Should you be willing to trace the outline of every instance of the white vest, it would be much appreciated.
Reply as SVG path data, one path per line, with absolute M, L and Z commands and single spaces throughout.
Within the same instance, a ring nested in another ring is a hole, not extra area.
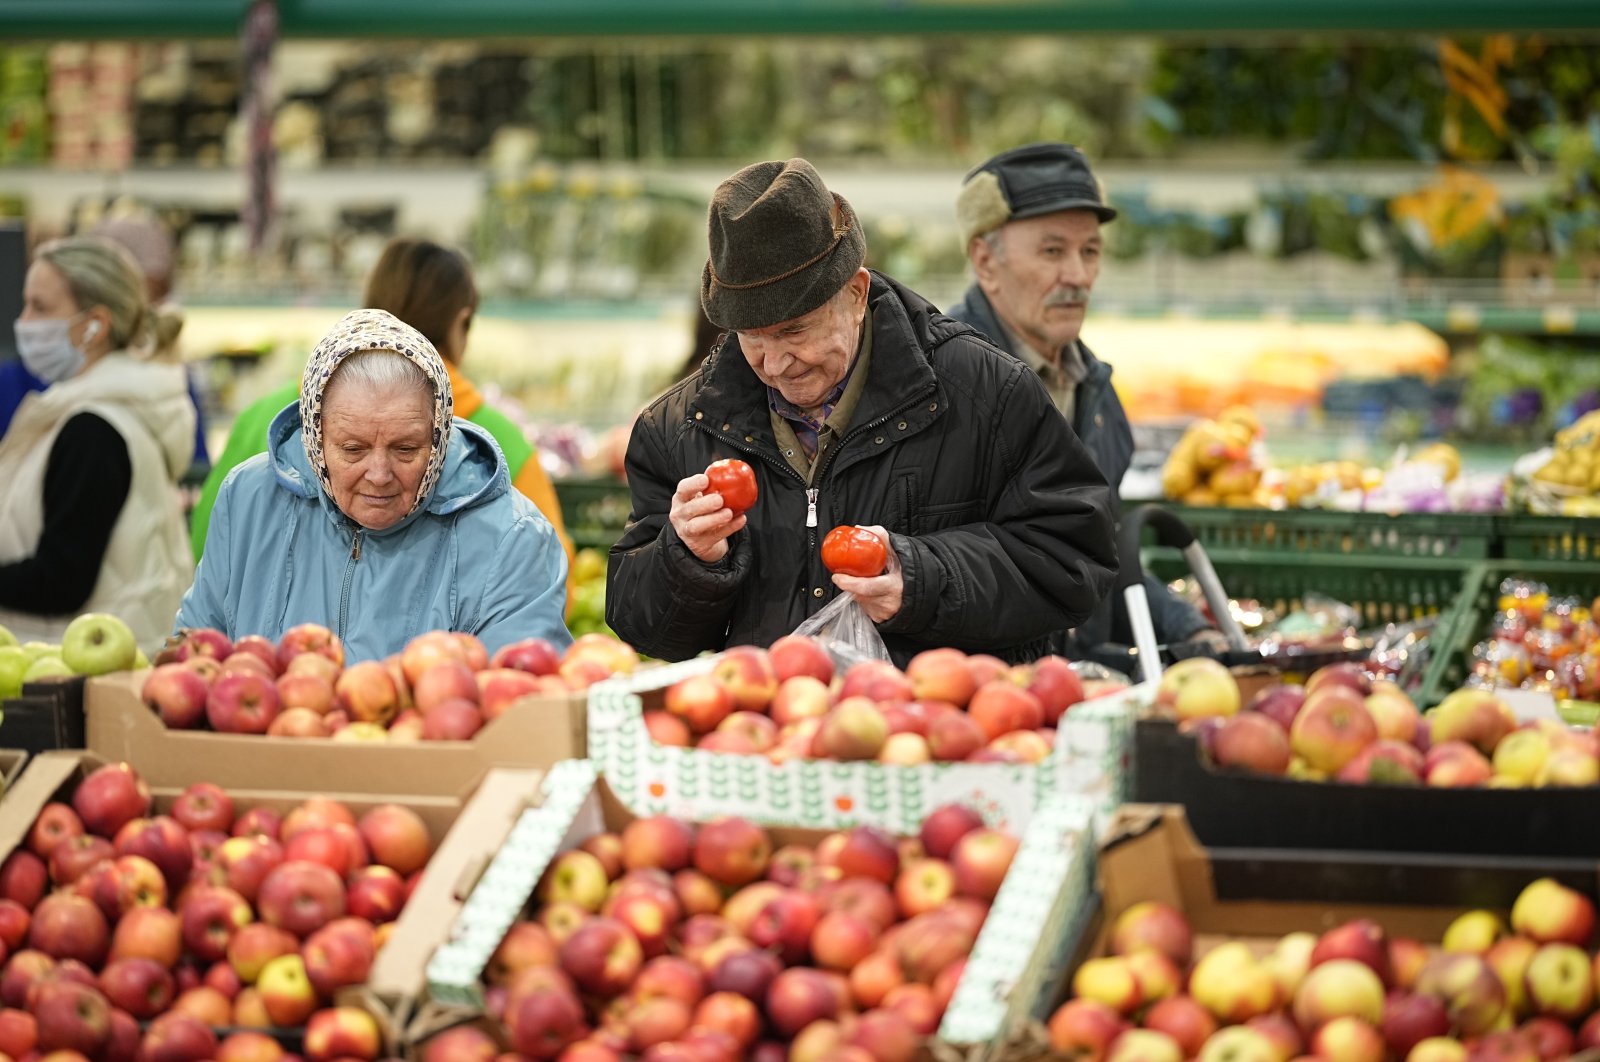
M 91 412 L 106 420 L 125 440 L 132 469 L 131 488 L 114 525 L 90 598 L 78 612 L 108 612 L 128 622 L 141 648 L 151 655 L 163 644 L 194 571 L 192 557 L 184 531 L 177 480 L 192 459 L 195 415 L 181 366 L 136 359 L 120 352 L 103 357 L 78 376 L 25 398 L 0 446 L 0 565 L 34 556 L 43 530 L 43 487 L 50 452 L 63 425 L 76 413 Z M 20 640 L 57 642 L 74 615 L 46 616 L 0 608 L 0 622 Z

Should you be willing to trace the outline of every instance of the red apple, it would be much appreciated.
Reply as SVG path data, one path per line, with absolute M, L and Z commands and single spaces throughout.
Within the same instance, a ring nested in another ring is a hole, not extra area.
M 242 896 L 228 888 L 210 885 L 198 885 L 188 896 L 181 906 L 182 937 L 188 950 L 198 958 L 210 962 L 221 960 L 226 955 L 229 943 L 236 932 L 254 919 L 249 905 Z
M 297 954 L 300 948 L 299 940 L 283 929 L 260 922 L 252 922 L 239 927 L 231 935 L 225 947 L 226 960 L 244 985 L 256 984 L 267 963 L 282 956 Z
M 262 883 L 258 900 L 262 920 L 304 938 L 320 927 L 344 914 L 346 901 L 344 885 L 337 874 L 324 865 L 303 861 L 288 861 L 273 869 Z
M 273 1025 L 303 1025 L 317 1008 L 317 997 L 307 975 L 302 958 L 298 954 L 282 956 L 269 961 L 263 969 L 254 990 L 260 1005 Z M 235 1010 L 243 1009 L 248 994 L 243 991 Z
M 57 960 L 74 959 L 96 968 L 104 960 L 109 944 L 109 929 L 105 917 L 91 900 L 69 893 L 57 893 L 43 899 L 33 912 L 28 937 L 29 947 L 45 953 Z
M 775 676 L 781 684 L 796 676 L 810 677 L 826 685 L 833 679 L 834 666 L 831 658 L 817 640 L 801 635 L 787 635 L 776 640 L 768 651 L 768 658 Z
M 733 697 L 735 710 L 764 711 L 771 702 L 779 682 L 766 650 L 751 646 L 734 646 L 723 653 L 712 669 L 711 676 L 723 685 Z
M 812 895 L 793 889 L 786 889 L 765 903 L 747 929 L 749 940 L 760 948 L 777 952 L 787 964 L 802 962 L 811 949 L 812 934 L 822 914 L 819 904 Z
M 927 742 L 931 754 L 935 761 L 952 762 L 966 760 L 982 749 L 988 740 L 984 729 L 968 714 L 958 711 L 940 713 L 931 720 L 928 726 Z
M 695 835 L 689 825 L 672 817 L 659 815 L 634 820 L 623 829 L 622 836 L 624 865 L 629 869 L 652 867 L 671 872 L 686 868 L 690 863 Z
M 756 881 L 765 874 L 772 852 L 772 845 L 765 831 L 747 820 L 739 817 L 723 817 L 702 825 L 694 844 L 694 861 L 697 869 L 722 885 L 736 887 Z
M 561 966 L 583 990 L 602 996 L 615 996 L 628 988 L 642 965 L 643 955 L 638 941 L 622 923 L 610 918 L 598 917 L 581 926 L 560 947 Z
M 421 737 L 428 740 L 466 741 L 471 739 L 483 726 L 484 719 L 477 705 L 471 700 L 456 698 L 441 702 L 426 711 L 422 719 Z
M 328 713 L 336 705 L 337 695 L 333 682 L 319 674 L 299 673 L 292 672 L 280 676 L 275 683 L 281 708 L 285 714 L 299 708 L 320 718 Z
M 560 653 L 553 644 L 543 638 L 531 637 L 503 646 L 493 654 L 488 664 L 492 668 L 507 668 L 526 672 L 535 675 L 555 675 L 561 663 Z
M 310 1062 L 332 1062 L 336 1060 L 376 1060 L 382 1053 L 382 1037 L 376 1019 L 364 1009 L 348 1006 L 339 1006 L 314 1013 L 307 1026 L 305 1036 L 305 1055 Z
M 301 655 L 312 654 L 324 657 L 341 667 L 344 662 L 344 650 L 341 641 L 331 630 L 318 624 L 306 623 L 291 628 L 283 635 L 278 644 L 278 663 L 285 672 L 291 668 L 295 659 Z
M 805 967 L 785 969 L 773 981 L 768 991 L 765 1009 L 773 1028 L 780 1036 L 791 1038 L 813 1022 L 836 1019 L 843 1008 L 844 1003 L 836 986 L 823 972 Z
M 265 734 L 281 708 L 275 684 L 271 680 L 255 674 L 235 673 L 221 676 L 208 694 L 207 717 L 213 729 L 227 733 Z
M 950 859 L 954 873 L 957 892 L 983 900 L 992 900 L 999 890 L 1018 848 L 1017 838 L 998 830 L 984 829 L 967 834 L 958 841 Z
M 117 832 L 115 843 L 117 855 L 143 857 L 155 865 L 166 882 L 169 893 L 175 895 L 188 880 L 193 863 L 193 855 L 187 831 L 176 819 L 165 815 L 159 815 L 152 818 L 132 820 Z
M 737 994 L 758 1005 L 763 1003 L 772 982 L 784 968 L 778 956 L 767 950 L 747 949 L 727 956 L 720 960 L 705 981 L 707 992 L 715 994 Z
M 539 695 L 541 687 L 540 680 L 524 672 L 510 669 L 493 669 L 478 672 L 476 678 L 482 715 L 486 721 L 492 721 L 510 709 L 522 698 Z
M 369 866 L 358 869 L 351 875 L 347 889 L 347 904 L 350 914 L 376 924 L 390 923 L 397 918 L 405 902 L 405 881 L 398 873 L 386 866 Z
M 285 861 L 285 850 L 278 842 L 264 836 L 254 835 L 228 838 L 218 849 L 211 868 L 211 883 L 226 886 L 250 902 L 257 900 L 262 884 L 270 873 Z
M 311 934 L 300 951 L 306 973 L 314 989 L 324 998 L 332 998 L 337 990 L 347 986 L 363 984 L 367 978 L 375 957 L 374 940 L 370 925 L 355 919 L 341 919 L 325 926 Z
M 234 803 L 229 795 L 221 787 L 211 783 L 201 782 L 190 785 L 174 801 L 171 812 L 172 818 L 189 831 L 214 830 L 226 833 L 232 826 L 235 815 Z
M 232 828 L 231 834 L 236 837 L 248 837 L 261 836 L 277 842 L 283 827 L 283 817 L 277 811 L 263 806 L 250 809 L 239 815 Z
M 114 1005 L 141 1019 L 149 1019 L 166 1010 L 176 996 L 172 974 L 157 962 L 144 958 L 113 959 L 100 974 L 99 985 L 106 998 Z
M 1226 718 L 1217 729 L 1211 744 L 1212 757 L 1219 767 L 1242 768 L 1261 773 L 1281 775 L 1287 771 L 1292 755 L 1288 733 L 1275 721 L 1260 713 L 1245 712 Z
M 149 814 L 151 795 L 148 787 L 131 766 L 125 763 L 112 763 L 94 770 L 80 783 L 73 795 L 73 807 L 88 832 L 110 839 L 128 821 Z
M 32 852 L 20 848 L 10 853 L 0 865 L 0 896 L 30 910 L 37 906 L 49 883 L 48 869 L 44 861 Z
M 80 834 L 62 839 L 50 852 L 48 862 L 50 879 L 58 886 L 70 885 L 76 882 L 97 864 L 113 859 L 115 855 L 113 844 L 105 838 L 86 834 Z
M 205 717 L 205 708 L 209 687 L 205 679 L 193 669 L 180 663 L 170 663 L 157 666 L 146 679 L 141 690 L 141 697 L 144 703 L 158 714 L 164 724 L 170 728 L 192 729 L 200 726 Z
M 564 1048 L 582 1038 L 587 1031 L 582 1006 L 571 992 L 554 990 L 530 993 L 508 1001 L 505 1019 L 511 1044 L 520 1055 L 537 1060 L 545 1060 L 557 1058 Z
M 96 988 L 70 981 L 57 980 L 44 982 L 39 985 L 36 1001 L 30 1008 L 37 1022 L 38 1050 L 48 1055 L 51 1051 L 74 1051 L 86 1057 L 98 1057 L 110 1036 L 111 1005 Z

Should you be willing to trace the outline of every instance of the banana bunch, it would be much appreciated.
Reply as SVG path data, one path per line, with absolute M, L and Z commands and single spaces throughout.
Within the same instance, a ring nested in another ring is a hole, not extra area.
M 1553 454 L 1546 463 L 1533 473 L 1533 479 L 1552 486 L 1583 494 L 1600 494 L 1600 410 L 1585 415 L 1569 427 L 1555 433 Z
M 1170 499 L 1197 506 L 1252 507 L 1261 504 L 1255 495 L 1261 483 L 1261 468 L 1254 450 L 1261 436 L 1260 425 L 1253 410 L 1244 406 L 1233 406 L 1225 410 L 1214 420 L 1200 420 L 1190 426 L 1168 456 L 1162 472 L 1163 493 Z

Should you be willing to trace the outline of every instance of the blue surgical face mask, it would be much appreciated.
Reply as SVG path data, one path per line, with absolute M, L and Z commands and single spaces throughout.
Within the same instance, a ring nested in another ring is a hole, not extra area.
M 86 355 L 70 338 L 70 327 L 76 316 L 69 318 L 57 318 L 37 320 L 17 320 L 14 327 L 18 351 L 25 368 L 36 377 L 50 385 L 76 375 L 86 364 Z M 94 330 L 85 338 L 91 338 L 98 332 L 99 322 L 95 321 L 89 326 Z

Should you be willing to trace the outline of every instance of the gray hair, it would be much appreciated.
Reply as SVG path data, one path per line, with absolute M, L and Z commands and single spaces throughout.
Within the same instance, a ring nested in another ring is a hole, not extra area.
M 427 395 L 431 401 L 434 396 L 433 385 L 424 371 L 407 357 L 393 351 L 377 349 L 358 352 L 346 358 L 337 366 L 324 389 L 324 401 L 339 385 L 358 385 L 369 391 L 384 394 L 391 394 L 415 391 Z

